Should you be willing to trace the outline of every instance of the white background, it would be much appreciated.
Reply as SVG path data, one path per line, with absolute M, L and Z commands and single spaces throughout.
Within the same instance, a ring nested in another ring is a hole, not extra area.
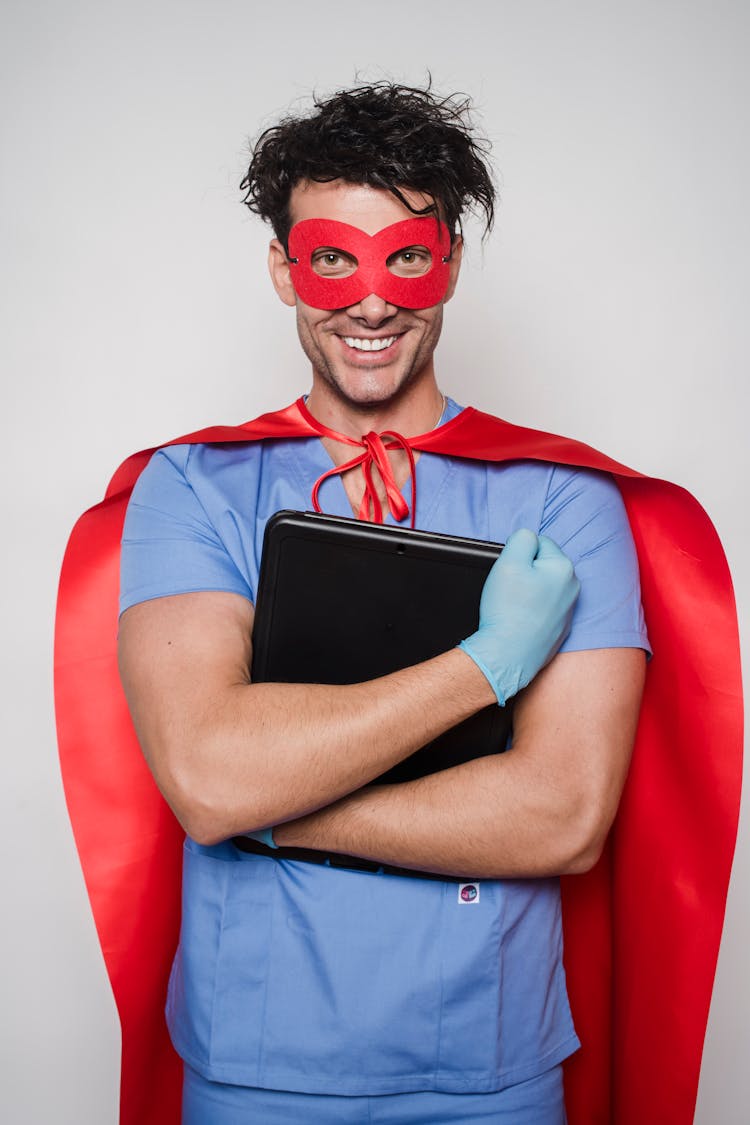
M 2 855 L 0 1118 L 9 1125 L 114 1125 L 117 1116 L 118 1028 L 70 833 L 58 774 L 51 697 L 51 641 L 57 573 L 67 533 L 79 512 L 99 499 L 110 473 L 127 453 L 205 424 L 239 421 L 294 399 L 309 383 L 290 312 L 272 294 L 263 263 L 269 232 L 240 206 L 237 187 L 251 138 L 293 100 L 353 82 L 356 74 L 421 82 L 429 66 L 439 91 L 465 90 L 475 98 L 494 147 L 502 188 L 497 230 L 484 250 L 470 224 L 468 261 L 437 358 L 441 386 L 458 398 L 523 423 L 579 437 L 645 472 L 679 481 L 693 491 L 712 514 L 730 555 L 742 614 L 750 600 L 750 551 L 746 489 L 749 106 L 748 7 L 740 0 L 606 2 L 522 0 L 352 3 L 230 0 L 3 1 L 2 44 L 3 426 L 4 581 Z M 747 949 L 750 944 L 750 838 L 741 832 L 695 1120 L 704 1125 L 745 1123 L 750 1092 Z

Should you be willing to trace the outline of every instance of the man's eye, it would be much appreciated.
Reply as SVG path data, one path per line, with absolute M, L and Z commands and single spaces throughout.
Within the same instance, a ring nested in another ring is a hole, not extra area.
M 426 247 L 409 247 L 400 250 L 390 256 L 387 260 L 387 266 L 391 273 L 397 276 L 406 277 L 420 276 L 428 272 L 432 263 L 432 255 Z
M 322 248 L 315 251 L 312 256 L 311 263 L 313 270 L 321 276 L 338 278 L 351 275 L 357 269 L 357 260 L 350 255 L 333 248 Z

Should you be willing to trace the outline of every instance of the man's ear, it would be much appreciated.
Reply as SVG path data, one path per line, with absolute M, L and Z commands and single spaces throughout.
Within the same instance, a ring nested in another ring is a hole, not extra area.
M 277 238 L 273 238 L 270 243 L 269 249 L 268 266 L 273 285 L 281 300 L 287 305 L 292 307 L 296 305 L 296 294 L 291 280 L 290 265 L 287 255 L 281 243 Z
M 449 282 L 445 297 L 444 302 L 450 300 L 454 293 L 458 279 L 461 265 L 463 249 L 463 241 L 461 235 L 457 235 L 452 244 L 450 259 L 448 263 L 449 267 Z

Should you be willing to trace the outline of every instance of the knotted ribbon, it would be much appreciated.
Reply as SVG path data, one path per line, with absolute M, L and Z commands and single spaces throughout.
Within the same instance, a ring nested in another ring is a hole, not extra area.
M 308 423 L 322 436 L 344 444 L 361 448 L 363 452 L 342 464 L 334 466 L 319 477 L 312 488 L 312 503 L 315 511 L 320 513 L 319 492 L 324 480 L 343 473 L 362 465 L 365 487 L 357 518 L 372 522 L 383 523 L 383 508 L 373 476 L 373 468 L 377 469 L 384 486 L 389 510 L 396 521 L 401 522 L 411 513 L 411 527 L 415 528 L 416 502 L 416 479 L 414 454 L 407 438 L 397 432 L 388 430 L 379 434 L 372 430 L 358 440 L 332 430 L 317 420 L 300 400 L 297 405 Z M 387 451 L 400 448 L 408 455 L 411 486 L 411 507 L 407 503 L 397 485 Z

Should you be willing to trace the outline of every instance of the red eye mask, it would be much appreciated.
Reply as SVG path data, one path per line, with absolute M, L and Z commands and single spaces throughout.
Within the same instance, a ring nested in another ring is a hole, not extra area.
M 373 292 L 390 304 L 412 309 L 427 308 L 437 304 L 444 298 L 449 282 L 450 235 L 446 224 L 424 217 L 400 221 L 384 228 L 372 236 L 358 228 L 335 220 L 309 219 L 294 224 L 289 235 L 289 251 L 292 283 L 297 294 L 304 303 L 312 307 L 327 310 L 351 307 Z M 416 246 L 425 247 L 431 254 L 432 262 L 425 274 L 409 277 L 397 276 L 386 263 L 396 252 Z M 339 250 L 356 260 L 357 268 L 347 276 L 339 278 L 321 276 L 312 266 L 312 255 L 321 248 Z

